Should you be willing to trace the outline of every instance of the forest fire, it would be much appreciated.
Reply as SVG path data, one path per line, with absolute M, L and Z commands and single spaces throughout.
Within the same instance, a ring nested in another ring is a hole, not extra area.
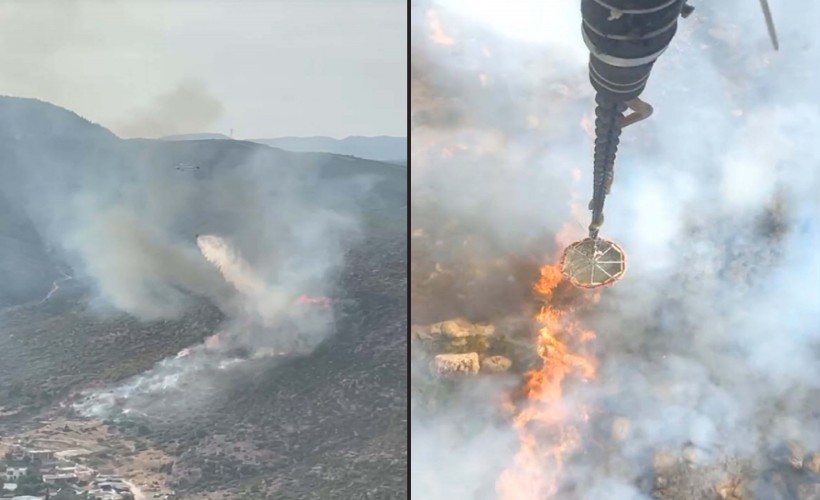
M 584 353 L 586 344 L 595 338 L 594 332 L 584 329 L 570 317 L 571 309 L 558 309 L 548 304 L 563 277 L 559 265 L 548 265 L 541 268 L 541 276 L 533 289 L 545 302 L 536 317 L 540 327 L 537 342 L 538 353 L 543 361 L 541 368 L 527 373 L 524 389 L 525 398 L 518 411 L 513 424 L 520 437 L 520 449 L 515 458 L 514 464 L 503 472 L 496 484 L 497 493 L 502 500 L 540 500 L 554 496 L 559 492 L 561 475 L 566 457 L 581 447 L 580 434 L 575 423 L 586 419 L 583 410 L 578 411 L 564 399 L 564 384 L 573 378 L 587 381 L 595 378 L 597 365 L 593 356 Z

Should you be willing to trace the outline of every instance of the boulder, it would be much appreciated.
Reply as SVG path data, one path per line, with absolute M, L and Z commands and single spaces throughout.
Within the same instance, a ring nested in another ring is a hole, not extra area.
M 716 491 L 720 499 L 725 500 L 743 500 L 748 497 L 745 493 L 745 487 L 741 478 L 733 478 L 722 482 L 716 487 Z
M 795 469 L 802 469 L 805 455 L 802 447 L 797 443 L 793 441 L 780 443 L 769 451 L 769 458 L 775 463 L 783 465 L 787 465 Z
M 436 355 L 433 361 L 433 368 L 436 373 L 441 376 L 468 375 L 478 373 L 480 366 L 478 353 L 473 352 L 462 354 L 442 354 Z
M 508 371 L 512 365 L 512 361 L 504 356 L 497 355 L 484 358 L 481 362 L 481 368 L 484 372 L 491 373 L 502 373 Z
M 459 339 L 465 339 L 469 337 L 487 337 L 495 334 L 495 327 L 490 324 L 474 324 L 462 319 L 454 319 L 427 325 L 414 325 L 411 330 L 413 337 L 422 340 L 434 340 L 442 338 L 451 341 Z
M 816 452 L 808 455 L 804 461 L 804 465 L 807 470 L 812 473 L 820 475 L 820 452 Z
M 662 450 L 655 453 L 653 463 L 656 473 L 661 474 L 675 466 L 677 462 L 677 457 L 670 451 L 666 450 Z

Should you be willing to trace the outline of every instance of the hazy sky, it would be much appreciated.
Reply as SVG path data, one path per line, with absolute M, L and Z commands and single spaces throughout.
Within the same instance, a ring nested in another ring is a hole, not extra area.
M 406 135 L 407 73 L 407 50 L 406 1 L 393 0 L 5 0 L 0 8 L 0 94 L 39 98 L 63 106 L 126 137 L 151 137 L 179 133 L 218 132 L 227 134 L 232 127 L 237 138 L 320 135 L 339 137 L 351 135 Z

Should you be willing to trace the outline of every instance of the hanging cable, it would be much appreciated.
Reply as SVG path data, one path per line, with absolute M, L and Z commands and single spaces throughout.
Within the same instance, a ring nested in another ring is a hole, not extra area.
M 608 102 L 599 94 L 596 98 L 596 111 L 595 131 L 596 137 L 594 150 L 593 173 L 593 195 L 589 208 L 592 212 L 592 221 L 589 227 L 589 238 L 597 239 L 598 232 L 604 221 L 603 210 L 606 196 L 609 192 L 614 175 L 614 164 L 624 119 L 623 113 L 627 107 L 624 102 Z

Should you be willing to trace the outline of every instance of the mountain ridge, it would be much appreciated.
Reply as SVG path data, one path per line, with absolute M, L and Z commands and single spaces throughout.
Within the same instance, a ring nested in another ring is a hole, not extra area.
M 340 139 L 324 136 L 286 136 L 274 138 L 263 138 L 241 139 L 248 142 L 252 142 L 293 152 L 311 152 L 337 154 L 390 163 L 407 162 L 407 137 L 380 135 L 378 136 L 350 136 Z M 164 141 L 235 140 L 231 137 L 217 133 L 198 133 L 196 134 L 184 134 L 162 137 Z

